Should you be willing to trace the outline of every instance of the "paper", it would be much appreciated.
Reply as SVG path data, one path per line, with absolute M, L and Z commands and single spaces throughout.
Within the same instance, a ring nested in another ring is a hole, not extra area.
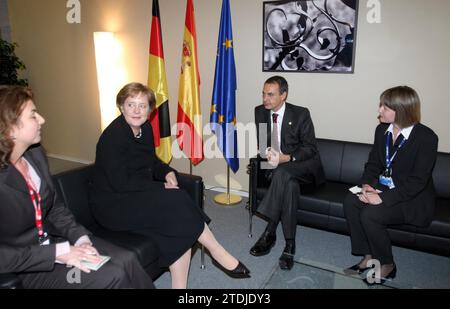
M 349 191 L 354 194 L 360 194 L 362 190 L 362 188 L 358 186 L 354 186 L 354 187 L 349 188 Z
M 98 263 L 94 263 L 87 261 L 81 261 L 81 264 L 87 268 L 91 270 L 92 270 L 96 271 L 112 258 L 108 256 L 101 256 L 101 255 L 97 257 L 101 259 Z
M 358 186 L 354 186 L 354 187 L 349 188 L 349 191 L 354 194 L 361 194 L 362 192 L 362 188 Z M 380 193 L 382 193 L 382 191 L 377 189 L 374 191 L 379 194 Z

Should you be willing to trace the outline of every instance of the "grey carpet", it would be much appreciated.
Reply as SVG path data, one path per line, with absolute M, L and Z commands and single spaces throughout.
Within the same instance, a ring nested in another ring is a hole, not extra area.
M 206 191 L 205 211 L 212 219 L 210 227 L 219 242 L 231 253 L 243 262 L 251 271 L 251 279 L 234 279 L 229 277 L 212 264 L 210 256 L 206 255 L 205 259 L 206 269 L 200 269 L 200 250 L 195 251 L 192 259 L 188 284 L 188 288 L 195 289 L 253 289 L 263 288 L 276 271 L 276 276 L 283 276 L 283 272 L 277 270 L 278 259 L 284 247 L 282 232 L 280 226 L 277 231 L 277 242 L 270 254 L 262 257 L 254 257 L 249 254 L 249 250 L 265 228 L 265 221 L 255 216 L 253 220 L 253 238 L 248 238 L 248 213 L 245 207 L 245 201 L 236 206 L 224 207 L 214 203 L 213 198 L 216 193 L 211 191 Z M 393 247 L 394 255 L 398 268 L 397 276 L 395 280 L 399 286 L 425 288 L 450 288 L 450 258 L 430 254 L 403 248 Z M 352 265 L 360 259 L 350 255 L 350 237 L 305 227 L 297 226 L 297 249 L 296 260 L 309 260 L 335 267 L 344 267 Z M 156 288 L 171 288 L 170 274 L 167 272 L 155 281 Z

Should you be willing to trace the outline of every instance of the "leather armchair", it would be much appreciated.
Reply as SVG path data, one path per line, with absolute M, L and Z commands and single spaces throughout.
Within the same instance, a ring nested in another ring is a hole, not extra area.
M 94 166 L 91 165 L 84 167 L 64 172 L 53 176 L 54 183 L 61 199 L 64 203 L 72 212 L 79 223 L 83 225 L 95 235 L 134 252 L 144 268 L 154 281 L 165 271 L 158 266 L 157 259 L 157 249 L 151 239 L 145 236 L 127 232 L 117 232 L 108 230 L 98 225 L 91 213 L 88 195 L 90 183 L 90 175 Z M 201 177 L 198 176 L 179 173 L 177 178 L 179 183 L 180 188 L 185 189 L 197 205 L 203 209 L 204 201 L 204 185 Z M 0 274 L 0 288 L 6 288 L 13 289 L 22 287 L 18 276 L 14 274 Z M 204 249 L 201 245 L 201 268 L 204 269 Z

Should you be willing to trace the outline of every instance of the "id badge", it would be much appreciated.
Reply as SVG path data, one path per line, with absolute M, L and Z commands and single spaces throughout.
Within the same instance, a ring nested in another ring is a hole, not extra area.
M 388 189 L 392 189 L 395 188 L 392 177 L 388 177 L 383 175 L 380 175 L 379 178 L 379 183 L 385 186 L 390 188 Z
M 47 233 L 44 233 L 44 235 L 39 237 L 39 243 L 41 246 L 46 245 L 50 245 L 50 239 Z

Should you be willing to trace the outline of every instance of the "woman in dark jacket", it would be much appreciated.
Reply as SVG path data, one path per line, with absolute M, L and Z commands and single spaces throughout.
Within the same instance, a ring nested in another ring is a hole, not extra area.
M 208 249 L 214 259 L 233 277 L 249 277 L 249 270 L 221 246 L 216 240 L 207 225 L 210 220 L 204 212 L 198 208 L 186 192 L 179 189 L 175 170 L 163 163 L 156 157 L 152 129 L 147 119 L 155 104 L 155 95 L 145 86 L 138 83 L 132 83 L 123 87 L 117 95 L 117 105 L 122 114 L 107 127 L 101 136 L 97 145 L 95 168 L 91 198 L 94 215 L 99 223 L 111 230 L 120 231 L 130 231 L 147 235 L 153 238 L 159 249 L 159 262 L 161 267 L 170 267 L 173 288 L 186 288 L 191 253 L 191 247 L 198 241 Z
M 142 268 L 134 254 L 130 252 L 112 245 L 92 235 L 88 230 L 76 223 L 73 216 L 60 200 L 55 190 L 48 168 L 46 157 L 42 148 L 39 144 L 41 137 L 41 126 L 45 123 L 44 118 L 39 115 L 33 102 L 33 95 L 30 89 L 17 86 L 0 86 L 0 273 L 16 273 L 20 278 L 24 288 L 152 288 L 153 284 L 150 278 Z M 98 252 L 113 257 L 97 271 L 91 272 L 83 262 L 99 262 Z M 66 267 L 74 265 L 77 269 Z
M 387 229 L 388 225 L 407 224 L 424 227 L 431 223 L 435 205 L 435 195 L 432 177 L 432 171 L 436 160 L 438 143 L 438 137 L 431 129 L 420 123 L 420 100 L 415 90 L 406 86 L 401 86 L 385 90 L 380 98 L 379 117 L 381 124 L 376 128 L 374 144 L 365 167 L 362 179 L 362 192 L 358 195 L 349 194 L 344 202 L 344 209 L 351 235 L 352 254 L 357 255 L 364 255 L 363 260 L 345 271 L 360 273 L 368 269 L 375 259 L 380 264 L 378 278 L 367 278 L 368 283 L 382 283 L 387 279 L 394 279 L 397 270 L 392 253 L 391 242 Z

